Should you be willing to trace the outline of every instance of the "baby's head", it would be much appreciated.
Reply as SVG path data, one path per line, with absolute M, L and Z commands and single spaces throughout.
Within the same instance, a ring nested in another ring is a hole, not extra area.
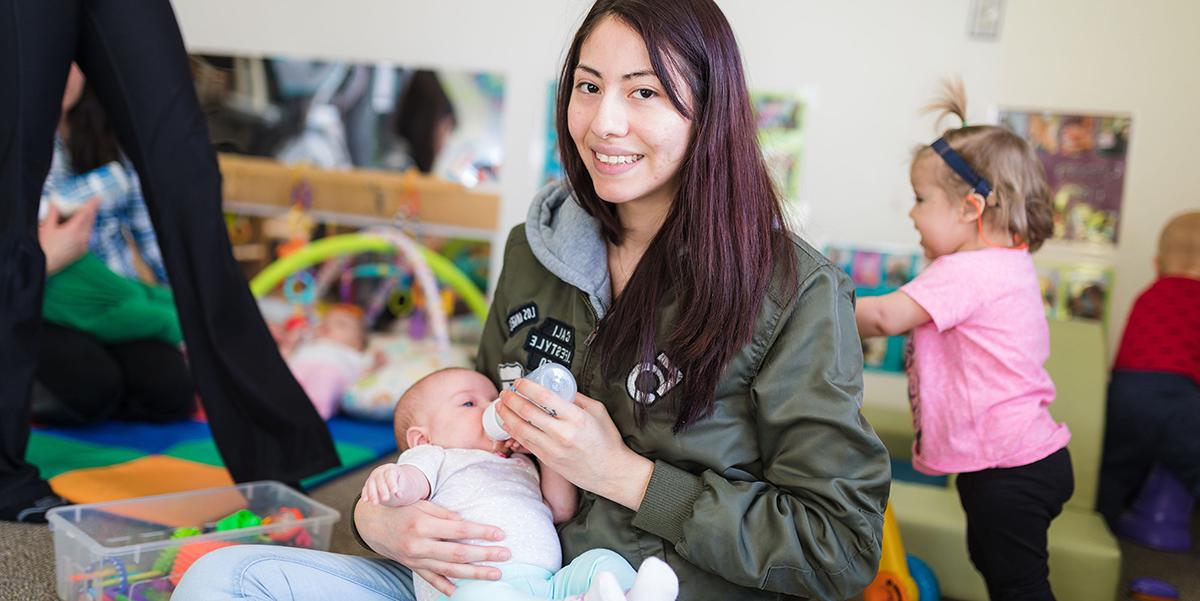
M 930 108 L 955 118 L 962 126 L 947 130 L 942 137 L 948 148 L 942 151 L 929 146 L 921 147 L 914 156 L 910 174 L 917 201 L 910 215 L 921 235 L 921 243 L 930 259 L 951 253 L 977 237 L 986 245 L 1003 247 L 1026 244 L 1032 253 L 1052 234 L 1053 216 L 1050 190 L 1042 163 L 1030 144 L 1006 128 L 989 125 L 966 125 L 966 98 L 959 83 L 947 85 L 945 95 Z M 990 184 L 990 192 L 985 196 L 975 187 L 950 162 L 960 157 L 967 168 Z
M 1159 277 L 1172 276 L 1180 276 L 1200 279 L 1200 211 L 1192 211 L 1175 216 L 1169 221 L 1160 234 L 1156 264 Z
M 362 310 L 356 306 L 348 304 L 335 304 L 326 309 L 324 316 L 313 332 L 316 337 L 335 341 L 360 351 L 366 348 L 367 329 Z
M 462 448 L 492 451 L 500 446 L 483 432 L 482 419 L 486 406 L 500 395 L 488 378 L 470 369 L 458 368 L 447 368 L 429 374 L 410 387 L 401 397 L 394 411 L 394 426 L 396 438 L 401 451 L 422 444 L 433 444 L 447 448 Z

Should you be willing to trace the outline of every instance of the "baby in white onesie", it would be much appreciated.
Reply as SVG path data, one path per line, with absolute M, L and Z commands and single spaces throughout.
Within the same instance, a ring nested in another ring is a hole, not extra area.
M 361 309 L 353 305 L 338 304 L 328 308 L 319 324 L 315 328 L 310 339 L 301 341 L 294 331 L 281 334 L 280 349 L 294 375 L 322 417 L 327 420 L 335 414 L 346 391 L 368 371 L 378 368 L 381 361 L 380 357 L 369 357 L 364 351 L 367 344 L 367 329 Z
M 481 419 L 487 406 L 499 393 L 487 377 L 467 369 L 453 368 L 437 371 L 417 382 L 399 399 L 394 416 L 395 433 L 402 453 L 396 463 L 376 467 L 361 492 L 365 500 L 389 506 L 404 506 L 426 499 L 459 514 L 464 520 L 492 525 L 505 532 L 504 545 L 511 551 L 511 560 L 494 566 L 504 573 L 500 581 L 457 581 L 452 601 L 521 601 L 531 599 L 581 599 L 585 601 L 675 601 L 679 585 L 671 568 L 655 558 L 648 559 L 637 574 L 621 556 L 604 549 L 589 550 L 562 569 L 561 548 L 554 525 L 574 516 L 579 493 L 569 481 L 546 467 L 541 470 L 523 453 L 510 454 L 508 443 L 492 441 L 484 432 Z M 445 596 L 414 574 L 417 601 L 446 600 Z M 462 542 L 477 545 L 496 545 L 491 541 L 471 540 Z

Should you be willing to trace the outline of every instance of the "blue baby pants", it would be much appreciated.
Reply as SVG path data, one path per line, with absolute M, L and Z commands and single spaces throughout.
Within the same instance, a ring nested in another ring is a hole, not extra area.
M 605 571 L 614 574 L 623 591 L 632 588 L 636 572 L 624 558 L 612 551 L 605 549 L 594 549 L 584 553 L 554 574 L 543 568 L 522 564 L 505 564 L 499 566 L 503 573 L 502 580 L 495 581 L 464 580 L 456 583 L 457 589 L 452 597 L 440 596 L 437 601 L 528 601 L 532 599 L 562 600 L 570 596 L 583 594 L 589 589 L 594 577 L 600 572 Z

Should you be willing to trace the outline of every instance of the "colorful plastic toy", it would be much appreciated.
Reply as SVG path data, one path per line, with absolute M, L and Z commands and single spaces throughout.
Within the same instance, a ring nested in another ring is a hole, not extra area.
M 219 532 L 224 531 L 255 527 L 262 523 L 262 519 L 251 511 L 242 509 L 217 521 L 215 525 L 215 530 Z
M 1191 549 L 1190 521 L 1196 500 L 1183 484 L 1164 468 L 1156 466 L 1151 472 L 1133 504 L 1120 518 L 1116 530 L 1119 535 L 1144 546 L 1161 551 L 1186 552 Z
M 231 541 L 205 541 L 194 543 L 187 543 L 163 549 L 149 570 L 131 573 L 120 560 L 109 559 L 89 571 L 72 575 L 71 582 L 85 583 L 86 598 L 137 601 L 165 601 L 188 568 L 203 555 L 217 549 L 238 544 Z M 195 527 L 180 527 L 173 532 L 171 539 L 182 539 L 212 532 L 221 532 L 287 522 L 297 522 L 305 518 L 298 508 L 284 507 L 263 518 L 244 508 L 220 519 L 205 531 Z M 262 535 L 260 541 L 299 547 L 312 547 L 312 537 L 303 526 L 295 527 Z
M 881 559 L 876 578 L 863 593 L 863 601 L 936 601 L 940 599 L 940 589 L 933 571 L 920 559 L 905 553 L 898 525 L 890 504 L 885 508 Z
M 180 547 L 173 566 L 169 576 L 170 581 L 173 586 L 177 586 L 182 577 L 191 566 L 204 555 L 215 550 L 236 545 L 237 543 L 226 541 L 206 541 L 186 544 Z
M 269 539 L 278 543 L 288 543 L 293 546 L 304 547 L 311 547 L 311 537 L 305 529 L 301 527 L 294 528 L 271 533 Z M 263 525 L 284 522 L 292 522 L 302 520 L 304 516 L 297 508 L 283 507 L 273 514 L 263 519 Z
M 486 317 L 488 306 L 486 298 L 476 285 L 448 259 L 391 231 L 373 231 L 369 233 L 332 236 L 310 243 L 292 254 L 269 265 L 252 280 L 250 286 L 255 296 L 261 297 L 275 288 L 288 276 L 331 258 L 347 255 L 369 252 L 390 253 L 405 253 L 411 262 L 414 257 L 428 264 L 429 270 L 458 295 L 472 312 L 482 320 Z M 418 283 L 423 278 L 418 274 Z
M 911 577 L 916 585 L 919 592 L 920 601 L 936 601 L 940 600 L 940 586 L 932 569 L 922 560 L 911 554 L 906 555 L 907 565 Z
M 1175 587 L 1164 581 L 1151 578 L 1135 578 L 1131 583 L 1130 588 L 1131 598 L 1135 601 L 1178 601 L 1180 597 L 1178 591 Z

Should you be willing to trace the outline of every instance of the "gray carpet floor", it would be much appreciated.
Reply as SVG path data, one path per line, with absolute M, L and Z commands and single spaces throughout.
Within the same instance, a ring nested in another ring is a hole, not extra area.
M 55 591 L 54 556 L 52 536 L 47 527 L 0 522 L 0 600 L 55 601 Z M 1200 548 L 1186 554 L 1161 553 L 1123 542 L 1123 583 L 1133 577 L 1144 576 L 1167 580 L 1179 589 L 1181 601 L 1200 601 Z M 350 533 L 347 511 L 372 467 L 368 466 L 312 491 L 309 496 L 341 511 L 344 515 L 335 528 L 330 548 L 337 552 L 364 555 L 371 554 L 359 546 Z M 1200 542 L 1200 514 L 1194 522 L 1194 538 Z M 1120 599 L 1128 598 L 1123 594 Z

